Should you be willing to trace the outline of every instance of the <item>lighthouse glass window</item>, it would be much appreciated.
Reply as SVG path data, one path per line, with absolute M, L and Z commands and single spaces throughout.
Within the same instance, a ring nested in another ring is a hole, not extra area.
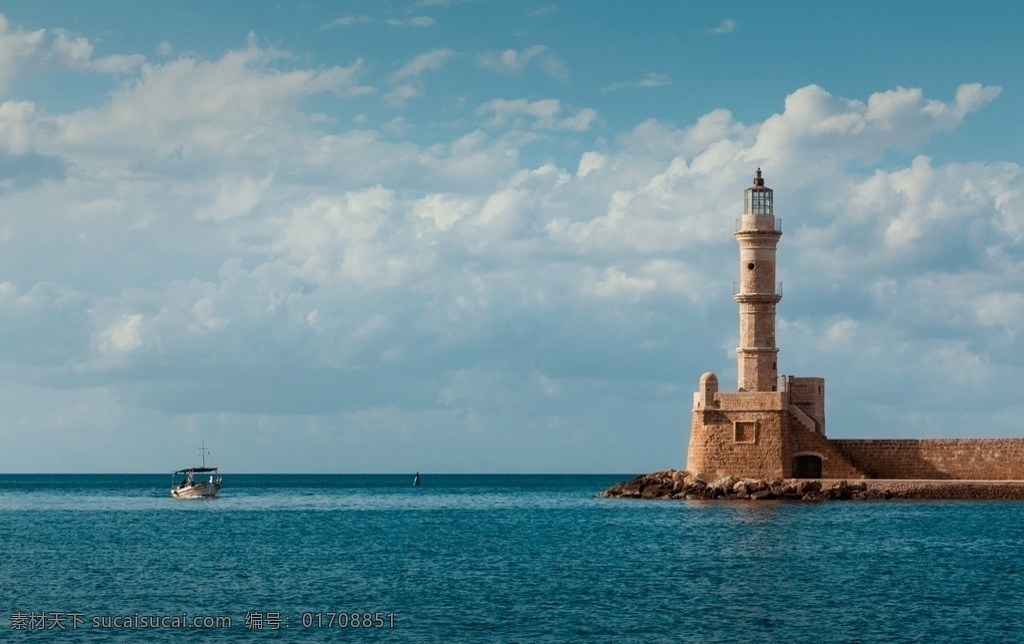
M 747 192 L 748 204 L 747 212 L 751 214 L 762 215 L 768 215 L 772 214 L 772 192 L 768 190 L 751 190 Z

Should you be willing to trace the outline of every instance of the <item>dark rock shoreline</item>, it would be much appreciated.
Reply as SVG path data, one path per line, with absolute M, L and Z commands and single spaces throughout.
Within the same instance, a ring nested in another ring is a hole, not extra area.
M 810 501 L 847 500 L 930 499 L 937 500 L 1024 500 L 1024 481 L 861 480 L 852 482 L 805 479 L 777 479 L 770 481 L 732 477 L 724 477 L 710 482 L 684 471 L 667 470 L 638 476 L 628 481 L 616 484 L 599 494 L 600 498 L 615 498 L 710 500 L 774 500 L 781 499 Z

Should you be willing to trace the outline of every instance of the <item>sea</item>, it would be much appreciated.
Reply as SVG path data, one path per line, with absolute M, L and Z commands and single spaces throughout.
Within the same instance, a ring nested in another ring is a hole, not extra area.
M 652 501 L 598 498 L 598 492 L 632 475 L 446 475 L 421 473 L 421 486 L 413 487 L 413 475 L 283 475 L 225 473 L 221 495 L 211 500 L 172 500 L 169 475 L 0 475 L 0 642 L 176 642 L 195 639 L 217 642 L 578 642 L 1024 642 L 1024 502 L 911 501 L 763 502 Z

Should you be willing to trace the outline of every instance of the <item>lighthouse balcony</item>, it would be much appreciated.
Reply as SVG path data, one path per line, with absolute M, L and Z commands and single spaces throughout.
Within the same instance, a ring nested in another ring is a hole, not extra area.
M 735 220 L 734 233 L 760 234 L 765 234 L 782 235 L 782 219 L 771 215 L 745 215 Z
M 767 291 L 760 285 L 752 285 L 741 282 L 733 282 L 733 292 L 734 296 L 768 296 L 781 298 L 783 294 L 783 282 L 778 281 L 774 283 L 774 291 L 770 290 L 769 286 Z

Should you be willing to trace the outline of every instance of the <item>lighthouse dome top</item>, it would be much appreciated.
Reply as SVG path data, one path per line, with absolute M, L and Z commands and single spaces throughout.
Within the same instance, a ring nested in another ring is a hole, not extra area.
M 761 169 L 758 167 L 752 184 L 745 192 L 744 207 L 744 214 L 763 215 L 773 215 L 773 193 L 772 189 L 766 186 L 763 178 Z

